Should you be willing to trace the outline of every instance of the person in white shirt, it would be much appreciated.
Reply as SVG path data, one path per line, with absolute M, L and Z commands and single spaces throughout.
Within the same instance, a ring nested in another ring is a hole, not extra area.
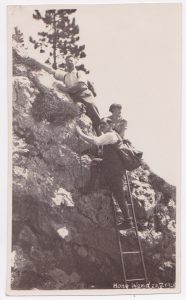
M 123 180 L 124 170 L 122 164 L 121 159 L 117 152 L 116 148 L 112 146 L 117 143 L 119 138 L 117 133 L 112 128 L 112 121 L 108 118 L 102 118 L 100 122 L 100 128 L 103 133 L 100 137 L 93 136 L 89 136 L 83 133 L 81 129 L 77 126 L 77 134 L 85 141 L 91 144 L 94 144 L 98 146 L 103 146 L 103 154 L 102 169 L 106 182 L 114 196 L 119 205 L 124 217 L 124 221 L 121 225 L 124 229 L 133 227 L 133 223 L 129 213 L 129 209 L 123 188 Z
M 121 104 L 113 103 L 109 108 L 109 112 L 111 112 L 111 115 L 107 118 L 111 119 L 112 123 L 112 127 L 121 137 L 123 140 L 125 137 L 125 132 L 127 128 L 127 121 L 123 118 L 121 116 L 122 107 Z
M 75 67 L 75 58 L 71 55 L 66 56 L 66 61 L 67 73 L 59 69 L 55 70 L 50 67 L 36 61 L 32 58 L 32 63 L 36 62 L 38 66 L 39 66 L 43 69 L 50 74 L 53 74 L 54 78 L 59 81 L 63 81 L 63 84 L 59 83 L 55 84 L 57 88 L 62 91 L 69 94 L 74 101 L 75 102 L 82 102 L 85 106 L 87 116 L 91 119 L 94 128 L 97 135 L 100 135 L 99 125 L 100 121 L 100 117 L 98 109 L 94 103 L 94 96 L 96 95 L 92 85 L 87 79 L 83 72 L 77 71 Z
M 93 93 L 95 93 L 93 89 L 90 90 L 90 83 L 87 79 L 85 75 L 82 71 L 77 71 L 75 67 L 75 61 L 74 56 L 70 55 L 66 57 L 66 61 L 67 73 L 64 74 L 64 71 L 58 70 L 55 71 L 54 75 L 55 79 L 65 82 L 65 86 L 61 84 L 60 83 L 56 85 L 58 89 L 64 92 L 68 93 L 75 102 L 81 102 L 85 105 L 86 111 L 86 113 L 91 120 L 92 120 L 93 126 L 98 136 L 100 133 L 99 129 L 100 117 L 98 109 L 94 103 L 94 97 Z

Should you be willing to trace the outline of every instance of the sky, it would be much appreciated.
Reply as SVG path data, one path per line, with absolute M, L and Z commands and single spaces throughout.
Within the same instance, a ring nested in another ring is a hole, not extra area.
M 176 185 L 178 184 L 180 168 L 180 148 L 181 96 L 181 9 L 179 4 L 123 4 L 121 5 L 95 5 L 81 6 L 73 5 L 77 10 L 74 16 L 80 29 L 80 42 L 86 46 L 85 50 L 87 57 L 82 61 L 90 71 L 90 79 L 94 82 L 97 93 L 96 103 L 100 111 L 101 117 L 109 114 L 108 109 L 111 103 L 116 102 L 123 105 L 123 115 L 128 121 L 127 136 L 137 148 L 143 151 L 145 160 L 153 171 L 170 183 Z M 35 6 L 19 6 L 11 10 L 9 19 L 12 27 L 17 26 L 24 34 L 29 53 L 40 61 L 44 61 L 44 56 L 40 55 L 33 49 L 33 45 L 27 42 L 30 35 L 35 38 L 38 31 L 42 29 L 42 23 L 33 20 L 32 15 L 34 9 L 39 9 Z

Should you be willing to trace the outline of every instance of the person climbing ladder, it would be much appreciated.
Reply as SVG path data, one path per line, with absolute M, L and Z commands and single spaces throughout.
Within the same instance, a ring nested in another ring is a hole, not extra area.
M 100 137 L 93 136 L 89 136 L 83 133 L 78 125 L 76 130 L 78 135 L 84 140 L 90 143 L 90 144 L 94 144 L 98 146 L 103 145 L 103 154 L 102 169 L 106 182 L 114 196 L 123 214 L 124 218 L 123 222 L 119 225 L 121 229 L 125 229 L 133 227 L 133 223 L 129 213 L 129 209 L 123 188 L 123 178 L 124 172 L 119 155 L 112 146 L 113 144 L 117 143 L 118 139 L 117 133 L 112 129 L 112 121 L 108 118 L 102 118 L 100 122 L 100 128 L 103 133 Z

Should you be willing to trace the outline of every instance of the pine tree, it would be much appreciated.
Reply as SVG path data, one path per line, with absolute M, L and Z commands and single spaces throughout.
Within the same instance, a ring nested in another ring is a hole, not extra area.
M 14 28 L 14 34 L 13 32 L 12 37 L 15 41 L 23 46 L 24 46 L 24 42 L 23 33 L 19 30 L 17 26 L 15 27 Z
M 44 53 L 48 47 L 47 53 L 49 51 L 49 56 L 45 63 L 51 64 L 51 57 L 52 59 L 52 67 L 57 70 L 57 64 L 60 58 L 65 55 L 70 54 L 77 58 L 81 58 L 86 57 L 85 51 L 85 45 L 78 45 L 77 43 L 79 40 L 79 26 L 75 22 L 75 18 L 69 18 L 70 15 L 76 12 L 76 9 L 63 9 L 57 10 L 46 10 L 43 17 L 39 11 L 40 10 L 36 10 L 32 17 L 36 20 L 42 20 L 45 24 L 46 31 L 38 32 L 39 38 L 37 41 L 30 37 L 30 42 L 34 43 L 34 49 L 40 49 L 40 53 Z M 85 65 L 81 65 L 76 67 L 88 73 L 90 72 L 86 70 Z M 62 63 L 59 67 L 65 68 L 65 65 Z

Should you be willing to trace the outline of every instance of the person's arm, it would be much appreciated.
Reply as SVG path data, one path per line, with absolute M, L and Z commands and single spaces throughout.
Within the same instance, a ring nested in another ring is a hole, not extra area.
M 60 83 L 56 83 L 56 87 L 61 91 L 66 93 L 77 94 L 75 93 L 80 93 L 86 90 L 87 90 L 87 86 L 85 80 L 82 76 L 78 75 L 78 82 L 73 85 L 74 86 L 68 87 L 65 85 Z M 54 75 L 55 79 L 61 81 L 65 82 L 65 75 L 61 73 L 60 69 L 59 71 L 56 71 Z
M 55 74 L 55 70 L 54 70 L 51 68 L 43 64 L 39 63 L 42 69 L 43 69 L 50 74 L 54 75 Z
M 113 144 L 117 142 L 118 140 L 118 138 L 115 132 L 109 132 L 98 137 L 99 136 L 94 136 L 92 137 L 87 135 L 83 133 L 81 129 L 77 126 L 76 129 L 76 131 L 81 138 L 86 141 L 90 143 L 94 144 L 98 146 L 105 145 Z
M 77 134 L 85 141 L 91 143 L 92 144 L 96 144 L 96 142 L 95 137 L 89 136 L 83 133 L 83 131 L 79 128 L 81 127 L 77 126 L 76 129 Z
M 22 49 L 19 48 L 21 47 L 16 47 L 14 44 L 13 49 L 14 50 L 15 50 L 18 55 L 24 59 L 26 65 L 32 68 L 36 67 L 34 68 L 39 69 L 43 69 L 47 72 L 51 74 L 55 74 L 55 70 L 54 70 L 50 67 L 46 66 L 45 64 L 41 63 L 35 59 L 28 56 L 27 52 L 26 52 Z
M 77 83 L 71 87 L 67 87 L 59 83 L 56 84 L 56 87 L 61 91 L 67 93 L 74 93 L 81 92 L 87 89 L 86 88 L 81 82 L 79 82 Z
M 124 125 L 125 124 L 122 124 L 120 134 L 121 138 L 124 139 L 126 129 Z
M 120 135 L 123 140 L 125 137 L 125 132 L 127 128 L 127 121 L 125 120 L 123 120 L 121 127 Z
M 28 58 L 30 59 L 27 59 L 27 63 L 29 66 L 33 66 L 33 65 L 37 66 L 37 67 L 42 69 L 49 73 L 49 74 L 53 74 L 53 75 L 55 74 L 55 70 L 54 70 L 50 67 L 49 67 L 44 64 L 43 64 L 32 58 Z

